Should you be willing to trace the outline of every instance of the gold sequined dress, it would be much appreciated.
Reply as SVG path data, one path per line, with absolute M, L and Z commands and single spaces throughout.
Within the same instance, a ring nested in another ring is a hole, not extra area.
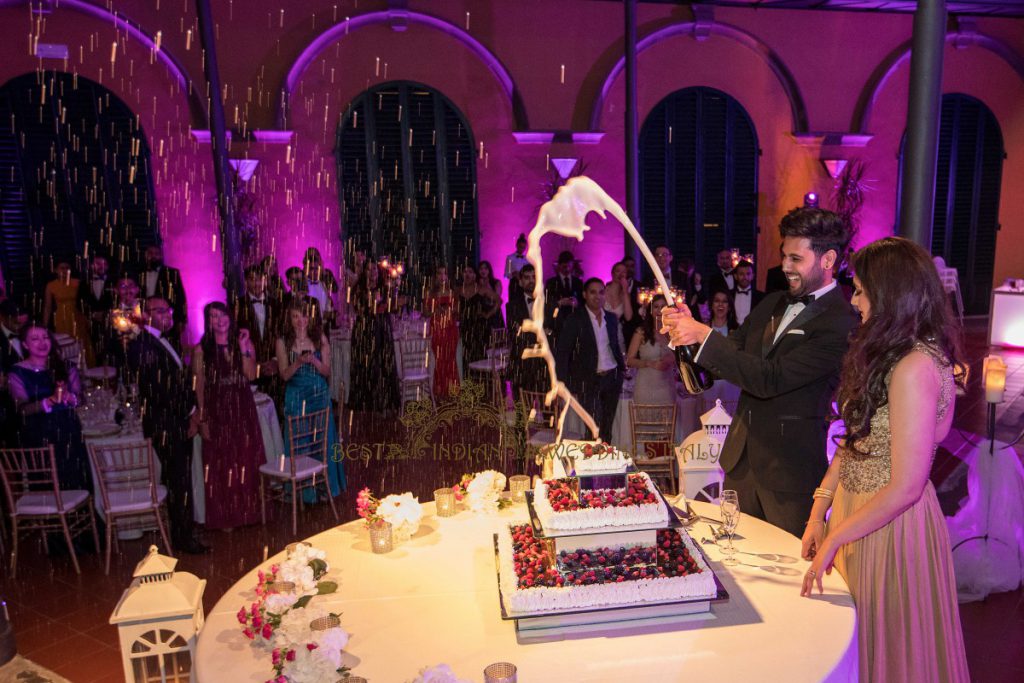
M 890 523 L 864 537 L 839 548 L 834 565 L 846 581 L 857 606 L 860 680 L 876 682 L 966 682 L 970 680 L 964 652 L 951 551 L 946 523 L 940 509 L 932 483 L 928 481 L 919 500 Z M 870 501 L 891 480 L 892 462 L 889 406 L 879 408 L 871 420 L 871 433 L 857 444 L 866 456 L 841 448 L 840 475 L 828 525 L 833 528 Z M 952 405 L 954 393 L 953 369 L 946 359 L 928 345 L 919 342 L 914 348 L 930 356 L 940 373 L 942 384 L 939 397 L 937 423 L 941 422 Z

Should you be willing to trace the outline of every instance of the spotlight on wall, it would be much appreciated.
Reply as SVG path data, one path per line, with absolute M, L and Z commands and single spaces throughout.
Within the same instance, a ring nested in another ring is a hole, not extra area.
M 825 169 L 833 180 L 837 180 L 844 170 L 848 163 L 848 159 L 832 159 L 822 158 L 821 162 Z
M 818 195 L 814 192 L 809 192 L 804 195 L 804 207 L 814 208 L 818 208 L 819 204 L 819 199 Z

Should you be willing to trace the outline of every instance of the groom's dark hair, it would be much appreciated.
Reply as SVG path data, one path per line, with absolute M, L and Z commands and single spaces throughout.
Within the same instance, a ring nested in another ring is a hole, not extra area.
M 780 222 L 780 234 L 782 238 L 791 237 L 810 239 L 812 249 L 818 257 L 833 249 L 840 260 L 845 255 L 850 239 L 850 231 L 847 222 L 836 213 L 825 209 L 808 207 L 797 207 L 786 214 Z

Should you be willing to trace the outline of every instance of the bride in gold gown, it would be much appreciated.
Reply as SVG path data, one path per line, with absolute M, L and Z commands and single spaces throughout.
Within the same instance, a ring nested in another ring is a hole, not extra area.
M 854 333 L 843 368 L 837 401 L 845 428 L 839 449 L 814 497 L 814 503 L 803 539 L 803 557 L 814 560 L 803 581 L 802 594 L 808 597 L 834 565 L 847 582 L 857 609 L 860 681 L 900 681 L 965 682 L 970 680 L 963 645 L 948 532 L 929 474 L 937 445 L 951 429 L 956 384 L 965 377 L 958 346 L 959 332 L 929 254 L 911 241 L 891 236 L 869 244 L 852 256 L 855 290 L 852 302 L 860 312 L 863 325 Z

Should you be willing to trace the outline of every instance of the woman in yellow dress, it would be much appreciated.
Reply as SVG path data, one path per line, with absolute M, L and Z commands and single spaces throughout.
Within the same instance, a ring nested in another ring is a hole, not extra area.
M 915 242 L 890 236 L 869 244 L 853 255 L 854 287 L 853 305 L 861 312 L 862 324 L 854 334 L 843 366 L 837 400 L 845 431 L 835 457 L 814 496 L 814 502 L 803 539 L 802 556 L 813 561 L 803 580 L 802 595 L 811 595 L 815 584 L 821 592 L 821 576 L 834 566 L 846 580 L 857 610 L 860 681 L 896 681 L 969 682 L 948 531 L 929 474 L 937 445 L 950 432 L 956 386 L 965 376 L 959 349 L 959 332 L 930 255 Z M 831 505 L 831 516 L 826 523 L 825 514 Z
M 52 323 L 55 333 L 68 335 L 75 338 L 81 346 L 86 363 L 90 367 L 94 365 L 94 360 L 88 321 L 79 306 L 79 279 L 71 277 L 71 266 L 67 261 L 57 262 L 55 270 L 57 277 L 46 285 L 44 300 L 44 321 L 48 324 Z

